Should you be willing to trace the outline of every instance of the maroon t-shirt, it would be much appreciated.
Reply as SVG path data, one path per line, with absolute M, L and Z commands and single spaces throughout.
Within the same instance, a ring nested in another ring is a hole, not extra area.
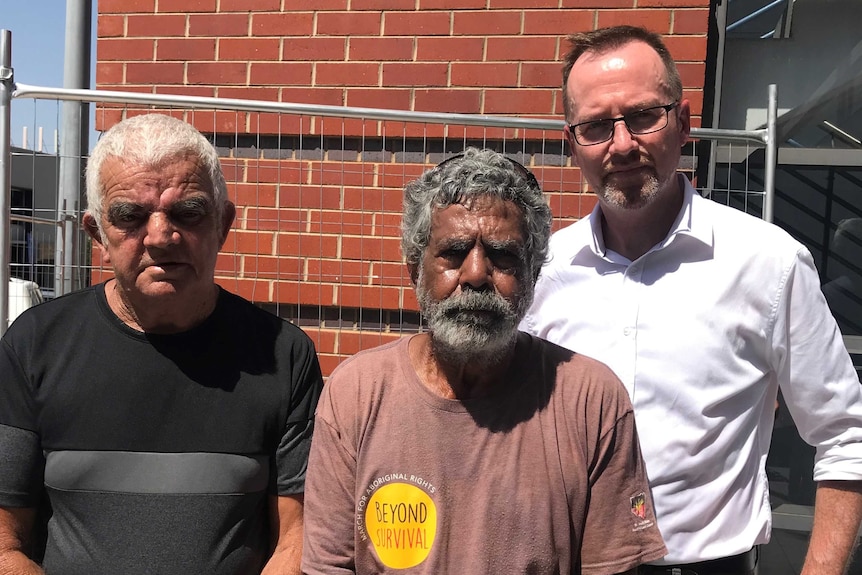
M 605 365 L 522 333 L 512 368 L 493 395 L 469 401 L 445 400 L 424 387 L 410 363 L 407 351 L 409 338 L 359 354 L 342 364 L 329 379 L 318 407 L 306 482 L 303 572 L 310 574 L 358 573 L 487 574 L 614 574 L 662 557 L 666 551 L 656 524 L 630 402 L 622 385 Z

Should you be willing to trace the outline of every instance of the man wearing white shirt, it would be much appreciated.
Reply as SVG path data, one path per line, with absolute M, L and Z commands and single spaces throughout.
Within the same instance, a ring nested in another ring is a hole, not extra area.
M 566 133 L 575 163 L 600 200 L 591 215 L 552 236 L 549 258 L 538 281 L 534 302 L 520 328 L 607 363 L 623 381 L 632 399 L 659 524 L 669 552 L 657 565 L 641 566 L 641 573 L 755 574 L 758 545 L 770 540 L 771 516 L 765 465 L 779 386 L 802 437 L 817 448 L 814 479 L 818 481 L 814 525 L 802 575 L 841 575 L 848 564 L 862 516 L 862 390 L 820 289 L 817 272 L 809 251 L 779 228 L 700 197 L 677 168 L 690 128 L 690 109 L 672 58 L 658 36 L 639 28 L 620 26 L 572 36 L 563 76 Z

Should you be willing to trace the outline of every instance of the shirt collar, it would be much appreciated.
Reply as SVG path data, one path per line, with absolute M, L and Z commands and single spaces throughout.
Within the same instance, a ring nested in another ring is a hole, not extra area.
M 666 237 L 650 251 L 661 250 L 674 241 L 677 236 L 688 236 L 708 246 L 713 246 L 713 226 L 707 212 L 701 202 L 708 201 L 701 197 L 691 184 L 686 176 L 678 173 L 676 177 L 680 179 L 684 194 L 681 208 Z M 591 235 L 588 242 L 578 242 L 578 245 L 588 245 L 593 254 L 601 258 L 606 258 L 606 251 L 601 226 L 601 204 L 597 203 L 589 217 L 589 227 L 583 230 Z M 692 217 L 696 212 L 697 218 Z

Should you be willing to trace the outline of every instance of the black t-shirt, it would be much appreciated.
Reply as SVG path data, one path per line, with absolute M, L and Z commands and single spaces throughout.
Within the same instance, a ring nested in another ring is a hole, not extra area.
M 38 507 L 47 501 L 54 510 L 48 526 L 44 565 L 48 574 L 151 573 L 258 574 L 268 555 L 267 496 L 302 493 L 314 413 L 323 380 L 312 342 L 300 329 L 223 290 L 213 314 L 189 332 L 170 335 L 143 334 L 127 327 L 110 311 L 101 284 L 32 308 L 13 323 L 0 344 L 0 460 L 8 463 L 0 467 L 0 507 Z

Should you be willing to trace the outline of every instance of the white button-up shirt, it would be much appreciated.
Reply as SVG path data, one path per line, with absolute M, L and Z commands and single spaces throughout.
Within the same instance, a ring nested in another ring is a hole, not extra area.
M 630 393 L 660 527 L 670 553 L 660 563 L 686 563 L 734 555 L 770 539 L 771 517 L 765 462 L 769 447 L 779 385 L 802 438 L 817 448 L 814 479 L 862 480 L 862 390 L 836 324 L 823 297 L 813 260 L 807 249 L 780 228 L 699 196 L 681 174 L 686 186 L 683 206 L 667 237 L 634 262 L 604 247 L 598 205 L 590 216 L 554 234 L 551 241 L 551 261 L 542 269 L 532 307 L 520 326 L 524 330 L 604 362 L 613 369 Z

